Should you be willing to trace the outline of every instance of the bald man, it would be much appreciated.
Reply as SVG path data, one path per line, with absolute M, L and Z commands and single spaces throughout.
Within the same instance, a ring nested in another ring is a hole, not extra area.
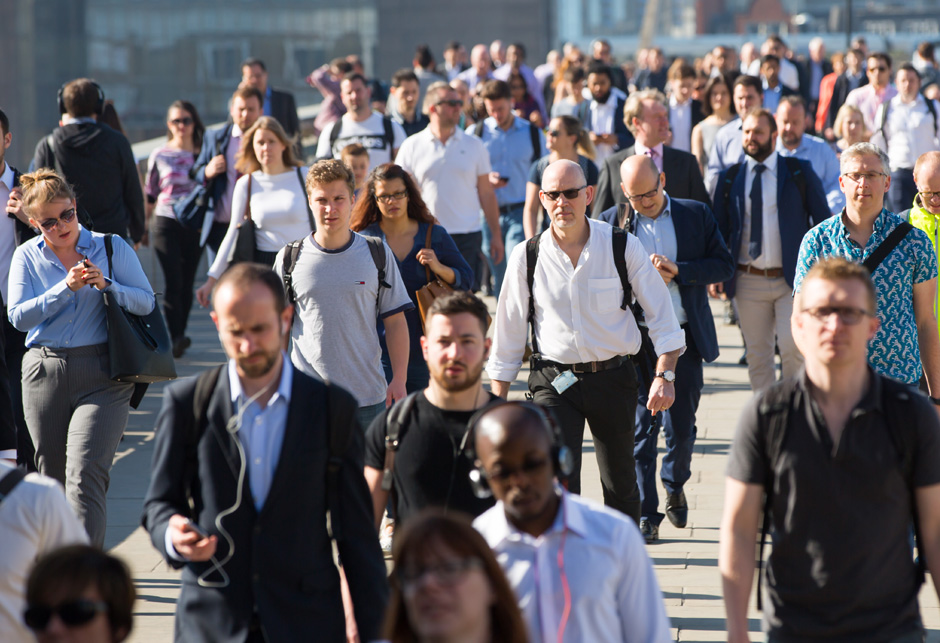
M 686 350 L 678 360 L 675 376 L 676 403 L 657 421 L 645 406 L 647 402 L 645 391 L 653 381 L 655 358 L 641 311 L 637 311 L 644 349 L 636 359 L 639 395 L 636 414 L 634 455 L 641 502 L 640 530 L 648 543 L 657 542 L 664 514 L 659 511 L 656 483 L 657 439 L 660 426 L 665 434 L 667 451 L 659 474 L 666 492 L 665 515 L 676 528 L 687 526 L 688 506 L 683 488 L 691 476 L 691 458 L 696 434 L 695 417 L 703 383 L 703 362 L 715 360 L 719 353 L 716 331 L 708 303 L 707 284 L 730 279 L 734 271 L 734 263 L 709 207 L 698 201 L 673 198 L 665 192 L 666 177 L 648 156 L 632 156 L 625 160 L 620 168 L 621 188 L 628 201 L 604 212 L 598 217 L 636 235 L 667 288 L 678 320 L 685 333 Z
M 636 237 L 584 216 L 595 193 L 577 163 L 561 159 L 549 165 L 544 172 L 539 197 L 552 222 L 548 230 L 513 249 L 508 262 L 496 316 L 493 347 L 487 370 L 495 394 L 505 398 L 521 367 L 530 320 L 533 338 L 528 385 L 535 401 L 552 409 L 559 421 L 565 444 L 574 455 L 569 490 L 580 492 L 581 446 L 585 420 L 589 423 L 594 440 L 605 503 L 640 521 L 640 501 L 633 458 L 633 432 L 624 429 L 624 419 L 634 417 L 637 398 L 636 370 L 632 361 L 641 348 L 642 336 L 629 306 L 631 289 L 644 310 L 656 356 L 655 375 L 649 389 L 647 408 L 654 413 L 667 410 L 674 402 L 674 372 L 679 355 L 685 344 L 685 335 L 677 321 L 667 287 Z M 527 266 L 532 269 L 532 282 L 527 281 Z
M 559 432 L 542 408 L 530 402 L 512 402 L 491 406 L 476 422 L 473 443 L 477 470 L 498 502 L 473 524 L 493 548 L 518 598 L 531 641 L 588 641 L 661 643 L 672 640 L 659 586 L 636 526 L 623 515 L 565 491 L 554 479 L 563 476 L 568 462 Z M 565 586 L 568 596 L 557 589 Z
M 914 201 L 914 207 L 899 213 L 899 217 L 906 220 L 915 227 L 927 233 L 934 246 L 934 251 L 938 252 L 938 234 L 940 234 L 940 151 L 930 151 L 919 156 L 915 163 L 913 170 L 913 176 L 917 191 Z

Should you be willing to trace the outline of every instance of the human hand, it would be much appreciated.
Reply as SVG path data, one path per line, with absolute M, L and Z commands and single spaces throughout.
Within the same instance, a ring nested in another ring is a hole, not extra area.
M 101 291 L 105 289 L 108 285 L 101 269 L 91 262 L 91 260 L 86 258 L 83 262 L 84 266 L 81 277 L 84 283 L 94 287 Z
M 85 277 L 85 265 L 83 261 L 79 261 L 71 268 L 69 270 L 66 276 L 66 284 L 71 291 L 76 292 L 88 283 Z
M 14 216 L 21 221 L 28 224 L 28 218 L 23 210 L 22 201 L 22 190 L 18 187 L 14 187 L 10 192 L 6 207 L 6 213 Z
M 674 383 L 667 382 L 661 377 L 656 377 L 651 384 L 646 408 L 655 416 L 657 412 L 668 410 L 673 404 L 675 400 L 675 394 Z
M 394 403 L 401 399 L 404 399 L 407 395 L 406 389 L 404 381 L 401 378 L 393 377 L 387 388 L 386 404 L 386 408 L 390 408 Z
M 197 300 L 201 307 L 205 308 L 209 307 L 212 290 L 217 280 L 210 276 L 205 283 L 195 292 Z
M 708 293 L 711 297 L 722 300 L 726 300 L 727 298 L 724 292 L 724 284 L 719 282 L 720 283 L 710 284 L 707 287 Z
M 508 179 L 503 177 L 497 172 L 489 172 L 489 180 L 492 185 L 497 188 L 504 187 L 508 183 Z
M 179 514 L 175 514 L 171 518 L 168 526 L 171 542 L 177 553 L 185 559 L 194 562 L 203 562 L 208 560 L 215 554 L 218 540 L 216 536 L 202 537 L 193 527 L 187 518 Z
M 490 243 L 490 256 L 494 263 L 494 264 L 498 264 L 503 261 L 505 252 L 503 241 L 501 235 L 497 234 L 491 236 Z
M 445 267 L 438 259 L 434 250 L 429 248 L 423 248 L 415 255 L 420 264 L 427 266 L 431 271 L 436 273 L 441 269 Z
M 227 166 L 225 156 L 220 154 L 214 157 L 207 165 L 205 171 L 205 175 L 208 180 L 226 172 Z

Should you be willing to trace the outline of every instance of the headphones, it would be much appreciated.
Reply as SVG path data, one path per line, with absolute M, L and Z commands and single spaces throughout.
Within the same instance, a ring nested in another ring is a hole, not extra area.
M 105 96 L 102 88 L 96 81 L 90 80 L 91 84 L 97 89 L 97 99 L 95 109 L 95 114 L 99 115 L 103 113 L 105 101 Z M 67 112 L 63 96 L 65 87 L 72 81 L 69 81 L 61 85 L 57 92 L 57 102 L 60 115 L 68 113 Z
M 491 497 L 492 493 L 483 466 L 476 465 L 477 459 L 475 449 L 475 434 L 478 426 L 484 415 L 494 409 L 510 405 L 529 411 L 537 416 L 540 424 L 546 431 L 551 441 L 551 458 L 554 475 L 562 479 L 568 478 L 574 468 L 574 460 L 572 452 L 564 443 L 560 427 L 552 415 L 546 408 L 531 401 L 514 400 L 494 402 L 477 411 L 470 419 L 461 449 L 475 466 L 469 474 L 470 483 L 475 496 L 481 499 Z

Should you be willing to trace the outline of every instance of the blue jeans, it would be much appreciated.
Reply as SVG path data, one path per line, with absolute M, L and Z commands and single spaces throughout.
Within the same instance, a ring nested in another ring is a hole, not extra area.
M 357 408 L 356 417 L 363 431 L 367 431 L 373 420 L 385 410 L 385 401 L 373 405 L 361 406 Z
M 506 211 L 501 210 L 499 220 L 505 251 L 502 261 L 495 265 L 490 256 L 490 232 L 488 226 L 484 224 L 483 229 L 482 249 L 485 257 L 490 266 L 494 281 L 494 289 L 493 293 L 498 299 L 506 269 L 506 261 L 516 245 L 525 241 L 525 237 L 522 220 L 524 207 L 524 202 Z

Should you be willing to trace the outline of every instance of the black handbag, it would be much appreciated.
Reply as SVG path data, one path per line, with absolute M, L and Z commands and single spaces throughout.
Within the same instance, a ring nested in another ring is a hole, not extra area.
M 103 297 L 107 320 L 110 369 L 110 380 L 138 384 L 146 384 L 175 379 L 177 376 L 169 333 L 157 304 L 148 315 L 139 316 L 129 312 L 118 304 L 109 292 L 103 291 Z M 112 261 L 112 235 L 108 234 L 105 238 L 109 272 L 109 278 L 113 278 Z
M 197 230 L 201 230 L 203 226 L 204 220 L 208 209 L 209 199 L 209 190 L 206 186 L 198 185 L 190 193 L 178 201 L 173 206 L 173 210 L 179 223 L 188 229 Z M 212 185 L 210 181 L 209 188 Z
M 251 216 L 250 203 L 252 183 L 251 177 L 249 173 L 248 181 L 246 201 L 243 219 L 237 225 L 236 234 L 237 232 L 236 240 L 228 259 L 228 265 L 231 266 L 240 262 L 253 262 L 256 258 L 256 240 L 255 236 L 256 228 Z

